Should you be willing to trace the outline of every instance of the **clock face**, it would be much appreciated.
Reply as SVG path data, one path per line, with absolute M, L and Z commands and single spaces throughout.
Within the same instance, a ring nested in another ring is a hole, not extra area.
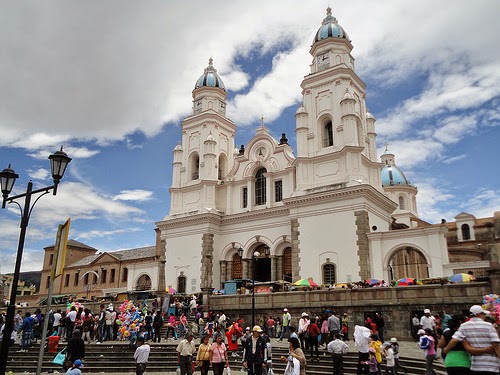
M 201 98 L 199 101 L 198 99 L 195 103 L 196 108 L 201 108 L 202 104 Z
M 329 65 L 329 53 L 325 53 L 317 56 L 317 65 L 318 67 L 327 66 Z

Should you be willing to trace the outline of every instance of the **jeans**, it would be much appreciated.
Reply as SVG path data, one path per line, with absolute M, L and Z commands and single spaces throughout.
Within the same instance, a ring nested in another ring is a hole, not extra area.
M 104 323 L 102 324 L 99 323 L 98 326 L 98 340 L 99 342 L 103 342 L 106 338 L 106 327 Z
M 424 358 L 426 358 L 426 375 L 435 375 L 436 373 L 434 369 L 433 368 L 433 363 L 436 358 L 436 357 L 435 353 L 434 355 L 428 355 Z
M 32 333 L 32 331 L 30 331 L 24 332 L 23 330 L 21 342 L 21 346 L 23 350 L 27 350 L 31 343 Z
M 284 340 L 283 339 L 286 333 L 287 334 L 288 332 L 288 328 L 290 327 L 286 326 L 282 326 L 280 338 L 280 340 Z
M 58 329 L 58 334 L 60 338 L 64 340 L 66 335 L 66 327 L 64 326 L 59 326 Z

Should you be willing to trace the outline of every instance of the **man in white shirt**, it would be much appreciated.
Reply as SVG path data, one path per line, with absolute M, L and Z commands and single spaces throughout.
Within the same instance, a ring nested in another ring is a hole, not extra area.
M 355 346 L 358 350 L 358 354 L 357 373 L 359 375 L 364 374 L 368 374 L 369 370 L 367 363 L 369 359 L 369 349 L 371 341 L 371 324 L 366 322 L 365 326 L 361 326 L 357 325 L 355 327 L 354 334 Z
M 333 363 L 333 375 L 343 375 L 343 356 L 348 352 L 349 348 L 345 342 L 341 340 L 341 336 L 338 333 L 334 335 L 334 340 L 330 342 L 327 346 L 327 351 L 332 355 Z
M 67 331 L 66 333 L 67 337 L 67 341 L 69 341 L 73 335 L 73 331 L 75 323 L 77 313 L 76 308 L 75 306 L 71 306 L 71 308 L 66 317 L 67 327 L 66 325 Z
M 150 352 L 150 345 L 145 344 L 145 340 L 143 336 L 139 336 L 137 342 L 138 346 L 134 354 L 134 358 L 136 365 L 136 375 L 142 375 L 145 371 L 147 364 Z
M 500 352 L 500 339 L 495 329 L 491 323 L 484 321 L 485 316 L 491 314 L 478 305 L 474 305 L 469 309 L 472 316 L 469 321 L 462 324 L 454 334 L 448 345 L 444 349 L 445 354 L 458 343 L 466 339 L 469 345 L 464 345 L 465 349 L 471 354 L 471 374 L 500 374 L 500 368 L 499 362 Z M 493 353 L 487 351 L 492 349 Z
M 59 331 L 59 328 L 61 316 L 61 311 L 59 308 L 54 315 L 53 329 L 55 332 L 55 330 Z
M 196 352 L 196 348 L 195 344 L 193 340 L 193 335 L 191 332 L 187 332 L 185 340 L 184 338 L 178 345 L 176 349 L 178 356 L 178 364 L 181 371 L 181 375 L 192 375 L 192 355 Z
M 433 316 L 431 316 L 431 312 L 429 309 L 425 309 L 424 312 L 424 316 L 421 317 L 420 321 L 421 329 L 426 330 L 424 329 L 429 329 L 433 331 L 434 331 L 435 327 L 435 320 Z

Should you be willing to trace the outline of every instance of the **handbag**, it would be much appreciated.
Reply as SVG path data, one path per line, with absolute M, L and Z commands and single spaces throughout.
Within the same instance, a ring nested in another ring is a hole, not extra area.
M 52 363 L 62 366 L 64 363 L 66 359 L 66 347 L 65 347 L 58 353 L 57 354 L 52 361 Z

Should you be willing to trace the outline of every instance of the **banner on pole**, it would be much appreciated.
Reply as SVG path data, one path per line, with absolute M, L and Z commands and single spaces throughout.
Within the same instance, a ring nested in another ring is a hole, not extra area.
M 64 270 L 65 261 L 67 245 L 69 235 L 70 223 L 70 218 L 69 218 L 64 224 L 60 224 L 58 230 L 56 241 L 52 271 L 51 277 L 53 281 L 54 279 L 62 274 Z

